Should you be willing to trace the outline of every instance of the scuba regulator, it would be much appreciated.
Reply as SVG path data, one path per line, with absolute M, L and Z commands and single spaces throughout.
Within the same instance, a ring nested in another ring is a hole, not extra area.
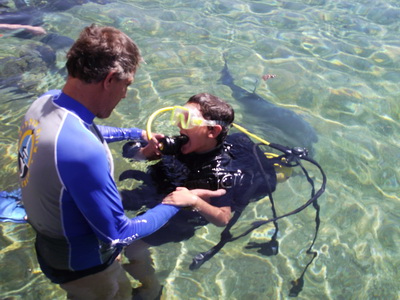
M 176 135 L 178 136 L 173 136 L 171 137 L 167 136 L 162 139 L 159 140 L 159 149 L 163 155 L 174 155 L 179 153 L 182 146 L 188 142 L 189 138 L 185 135 Z

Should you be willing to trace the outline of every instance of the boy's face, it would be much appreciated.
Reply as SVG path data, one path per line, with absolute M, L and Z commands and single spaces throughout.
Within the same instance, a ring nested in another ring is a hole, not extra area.
M 212 150 L 217 144 L 215 133 L 215 128 L 207 126 L 197 126 L 189 129 L 185 129 L 178 125 L 180 128 L 180 134 L 188 136 L 189 140 L 187 143 L 182 146 L 181 150 L 182 154 L 188 154 L 193 152 L 198 153 L 203 153 Z M 193 103 L 189 103 L 184 106 L 190 109 L 199 111 L 199 105 Z M 215 126 L 220 126 L 219 124 Z

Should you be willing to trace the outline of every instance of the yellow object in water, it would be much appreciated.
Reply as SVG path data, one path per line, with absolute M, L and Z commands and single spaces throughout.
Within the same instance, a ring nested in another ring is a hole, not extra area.
M 291 167 L 287 167 L 278 163 L 275 163 L 274 165 L 275 173 L 276 171 L 277 182 L 280 183 L 284 182 L 289 179 L 292 174 L 293 170 Z M 276 157 L 280 156 L 274 153 L 264 153 L 268 159 Z M 282 158 L 282 162 L 286 162 L 286 158 Z

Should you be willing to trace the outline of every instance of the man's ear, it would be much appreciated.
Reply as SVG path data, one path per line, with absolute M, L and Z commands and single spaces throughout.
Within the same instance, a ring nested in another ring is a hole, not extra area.
M 111 84 L 112 80 L 116 78 L 115 76 L 116 72 L 114 71 L 110 71 L 107 75 L 105 79 L 103 81 L 103 85 L 105 89 L 108 89 Z
M 217 125 L 213 126 L 208 128 L 210 128 L 209 133 L 209 137 L 213 138 L 217 138 L 219 134 L 220 134 L 222 130 L 222 126 L 220 125 Z

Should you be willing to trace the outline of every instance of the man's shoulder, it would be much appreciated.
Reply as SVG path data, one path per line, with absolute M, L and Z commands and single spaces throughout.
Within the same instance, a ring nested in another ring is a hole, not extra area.
M 58 89 L 52 89 L 54 90 L 50 90 L 46 92 L 40 96 L 38 97 L 40 98 L 44 97 L 49 96 L 53 98 L 58 98 L 60 95 L 62 91 Z
M 52 90 L 50 91 L 45 93 L 41 95 L 35 100 L 33 101 L 28 110 L 25 116 L 30 118 L 32 117 L 36 119 L 40 117 L 46 116 L 54 109 L 53 102 L 52 100 L 56 97 L 58 97 L 61 92 L 60 90 Z
M 81 160 L 85 161 L 93 158 L 94 157 L 102 156 L 104 152 L 103 144 L 100 141 L 87 127 L 80 119 L 73 114 L 68 114 L 65 118 L 62 128 L 60 130 L 57 140 L 57 148 L 64 157 L 74 157 L 77 161 Z

